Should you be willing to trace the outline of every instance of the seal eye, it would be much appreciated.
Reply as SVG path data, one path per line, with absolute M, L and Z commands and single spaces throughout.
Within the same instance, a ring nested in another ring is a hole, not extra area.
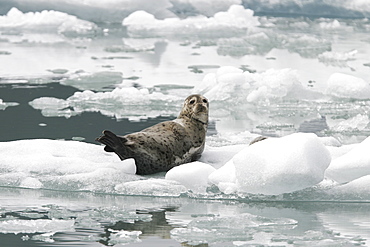
M 203 99 L 203 103 L 207 103 L 209 102 L 205 99 Z
M 195 103 L 195 100 L 193 99 L 188 103 L 193 104 Z

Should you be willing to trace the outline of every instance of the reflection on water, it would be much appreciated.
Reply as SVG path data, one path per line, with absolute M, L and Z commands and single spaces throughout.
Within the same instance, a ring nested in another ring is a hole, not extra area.
M 1 188 L 1 213 L 0 226 L 2 243 L 19 246 L 48 246 L 52 243 L 56 246 L 92 246 L 122 244 L 129 246 L 228 246 L 238 244 L 242 245 L 254 244 L 260 246 L 280 245 L 285 246 L 318 246 L 329 242 L 334 246 L 353 246 L 370 244 L 368 213 L 370 209 L 370 205 L 366 203 L 284 202 L 260 202 L 218 201 L 181 198 L 122 196 L 74 192 Z M 40 221 L 60 220 L 65 222 L 71 220 L 75 222 L 72 229 L 65 231 L 62 227 L 62 222 L 57 223 L 50 229 Z M 33 221 L 34 232 L 27 228 L 27 221 Z M 8 232 L 4 229 L 6 223 Z

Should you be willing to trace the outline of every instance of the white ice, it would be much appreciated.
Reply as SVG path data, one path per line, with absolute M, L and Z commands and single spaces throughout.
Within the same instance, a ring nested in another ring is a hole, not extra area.
M 368 196 L 368 178 L 370 174 L 368 164 L 368 150 L 369 139 L 360 144 L 338 146 L 337 142 L 320 139 L 316 135 L 299 133 L 280 138 L 270 138 L 249 146 L 248 144 L 211 147 L 207 145 L 200 162 L 189 163 L 174 168 L 165 174 L 145 177 L 134 175 L 136 169 L 134 159 L 120 161 L 115 154 L 105 153 L 102 146 L 73 141 L 35 139 L 0 143 L 0 151 L 2 155 L 0 166 L 0 185 L 37 189 L 47 189 L 115 193 L 129 195 L 162 196 L 178 197 L 191 191 L 194 195 L 207 194 L 209 189 L 214 190 L 213 186 L 217 186 L 220 191 L 226 194 L 243 193 L 255 194 L 274 195 L 297 191 L 314 186 L 322 181 L 331 157 L 335 158 L 325 174 L 329 178 L 341 183 L 351 182 L 344 186 L 339 185 L 319 186 L 330 195 L 338 195 L 349 194 L 353 191 L 359 191 L 364 197 Z
M 147 119 L 145 118 L 167 115 L 177 116 L 181 108 L 183 98 L 173 95 L 166 95 L 160 92 L 152 91 L 146 88 L 124 87 L 126 88 L 116 88 L 110 92 L 95 92 L 88 90 L 81 92 L 77 92 L 73 95 L 65 100 L 51 97 L 43 97 L 35 99 L 28 103 L 34 108 L 42 111 L 43 115 L 48 117 L 57 116 L 63 116 L 67 118 L 85 112 L 99 112 L 104 115 L 114 117 L 118 119 L 127 118 L 131 120 Z
M 71 219 L 70 220 L 54 219 L 49 219 L 25 220 L 15 219 L 17 220 L 12 220 L 0 221 L 0 233 L 12 233 L 16 234 L 23 233 L 35 233 L 56 232 L 63 232 L 74 231 L 75 220 Z
M 370 155 L 369 151 L 370 145 L 370 138 L 368 138 L 343 155 L 337 158 L 332 161 L 329 167 L 325 172 L 326 176 L 340 183 L 346 183 L 365 176 L 370 175 Z
M 209 185 L 208 178 L 209 175 L 217 169 L 208 164 L 197 161 L 197 162 L 188 163 L 173 168 L 165 174 L 165 179 L 170 180 L 176 181 L 185 186 L 189 190 L 195 193 L 205 194 L 206 190 Z
M 185 19 L 176 18 L 167 18 L 163 20 L 156 19 L 155 16 L 144 11 L 136 11 L 123 20 L 122 25 L 127 27 L 128 34 L 132 37 L 140 38 L 157 37 L 186 38 L 198 37 L 205 38 L 210 38 L 229 37 L 242 34 L 246 34 L 248 29 L 259 25 L 258 18 L 253 16 L 254 12 L 239 5 L 233 5 L 225 12 L 218 12 L 212 17 L 199 16 L 193 17 L 189 17 Z
M 195 86 L 193 92 L 203 94 L 214 101 L 220 101 L 234 103 L 232 104 L 265 101 L 276 99 L 287 98 L 309 97 L 313 92 L 303 87 L 303 86 L 299 80 L 297 72 L 290 69 L 281 69 L 283 70 L 270 69 L 265 72 L 257 73 L 244 72 L 240 69 L 230 66 L 226 66 L 218 69 L 216 73 L 210 73 L 206 75 L 201 83 Z
M 48 32 L 62 34 L 66 36 L 85 35 L 89 35 L 94 33 L 98 29 L 96 24 L 83 20 L 71 15 L 57 11 L 51 10 L 50 11 L 46 10 L 39 12 L 32 12 L 24 13 L 13 7 L 6 15 L 0 17 L 0 30 L 12 30 L 38 32 L 41 30 L 46 33 Z
M 24 140 L 8 142 L 0 142 L 0 152 L 2 155 L 0 165 L 0 185 L 13 186 L 29 188 L 43 188 L 67 190 L 113 191 L 115 185 L 124 181 L 132 181 L 140 178 L 134 175 L 136 171 L 135 163 L 133 159 L 129 159 L 122 162 L 115 155 L 104 152 L 103 147 L 99 145 L 90 144 L 74 141 L 64 141 L 41 139 L 34 140 Z
M 312 186 L 320 182 L 324 179 L 324 172 L 329 165 L 331 158 L 329 152 L 316 135 L 310 134 L 297 133 L 277 139 L 271 138 L 256 143 L 247 147 L 234 156 L 226 165 L 209 176 L 212 182 L 221 185 L 222 189 L 228 192 L 232 189 L 237 189 L 238 191 L 256 194 L 260 194 L 273 195 L 292 192 Z M 224 185 L 231 185 L 231 189 L 229 187 Z
M 15 106 L 19 105 L 19 103 L 13 102 L 4 102 L 1 98 L 0 101 L 0 110 L 4 110 L 8 107 L 11 106 Z
M 327 87 L 326 93 L 334 96 L 343 98 L 366 99 L 370 98 L 370 83 L 361 78 L 346 74 L 340 73 L 335 73 L 330 76 L 327 82 L 328 86 Z

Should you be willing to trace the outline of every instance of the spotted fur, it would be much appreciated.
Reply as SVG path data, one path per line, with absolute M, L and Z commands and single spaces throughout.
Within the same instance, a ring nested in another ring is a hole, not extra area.
M 122 160 L 134 157 L 137 169 L 136 174 L 143 175 L 166 171 L 176 166 L 199 159 L 204 149 L 206 133 L 208 124 L 209 101 L 203 96 L 196 94 L 186 98 L 180 114 L 175 120 L 162 122 L 138 132 L 122 136 L 118 136 L 107 130 L 103 131 L 103 135 L 95 140 L 107 146 L 103 149 L 108 152 L 115 152 Z

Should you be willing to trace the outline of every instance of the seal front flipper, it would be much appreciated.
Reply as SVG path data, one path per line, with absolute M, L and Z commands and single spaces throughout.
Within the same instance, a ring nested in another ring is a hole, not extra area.
M 103 131 L 103 135 L 95 139 L 97 141 L 107 146 L 104 149 L 105 151 L 110 152 L 115 152 L 119 157 L 122 160 L 129 158 L 128 156 L 127 158 L 127 151 L 125 146 L 129 143 L 127 139 L 123 137 L 116 136 L 113 132 L 107 130 Z

